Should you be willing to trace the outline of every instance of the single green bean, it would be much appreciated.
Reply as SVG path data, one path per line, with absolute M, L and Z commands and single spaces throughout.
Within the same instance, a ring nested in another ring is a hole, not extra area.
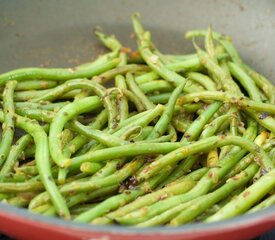
M 262 209 L 264 209 L 271 206 L 275 204 L 275 194 L 272 195 L 268 197 L 260 203 L 255 206 L 248 211 L 248 213 L 253 213 L 258 211 Z
M 15 89 L 16 91 L 33 90 L 39 90 L 52 88 L 57 86 L 58 84 L 58 82 L 46 80 L 39 80 L 35 79 L 37 80 L 26 80 L 18 83 Z
M 69 104 L 65 106 L 58 112 L 56 116 L 53 120 L 50 126 L 49 137 L 49 144 L 51 156 L 58 166 L 62 167 L 66 167 L 70 165 L 70 158 L 67 158 L 62 152 L 62 151 L 59 140 L 59 136 L 63 129 L 67 121 L 71 119 L 81 113 L 88 112 L 95 109 L 99 108 L 101 106 L 101 102 L 99 98 L 94 96 L 95 97 L 88 97 Z
M 231 73 L 241 84 L 247 92 L 251 99 L 255 101 L 261 102 L 259 91 L 255 83 L 245 71 L 239 66 L 235 63 L 233 62 L 229 62 L 227 63 Z
M 247 110 L 264 111 L 268 113 L 275 114 L 275 106 L 271 104 L 268 104 L 254 101 L 244 97 L 238 97 L 224 92 L 216 91 L 203 91 L 203 92 L 187 94 L 179 98 L 177 104 L 181 105 L 182 104 L 193 102 L 197 102 L 201 100 L 210 100 L 223 101 L 224 103 L 228 103 L 235 104 L 239 107 Z
M 127 99 L 125 95 L 123 94 L 119 97 L 118 101 L 119 109 L 119 121 L 121 122 L 128 118 L 129 108 Z M 115 83 L 116 87 L 123 91 L 127 89 L 127 84 L 126 86 L 125 78 L 121 75 L 119 75 L 115 77 Z
M 143 83 L 139 85 L 140 88 L 144 94 L 148 94 L 154 92 L 169 92 L 173 90 L 174 88 L 170 83 L 164 80 L 155 80 L 145 83 Z
M 53 179 L 50 166 L 49 155 L 49 146 L 48 139 L 47 135 L 41 126 L 29 119 L 18 116 L 16 116 L 16 122 L 17 126 L 21 128 L 27 132 L 33 137 L 36 148 L 35 158 L 40 177 L 43 184 L 45 188 L 48 192 L 55 207 L 58 213 L 58 215 L 66 219 L 70 219 L 70 214 L 65 202 L 63 198 L 59 192 L 57 187 Z
M 148 137 L 150 139 L 152 139 L 160 137 L 167 129 L 168 125 L 171 120 L 172 119 L 174 110 L 175 104 L 177 100 L 185 85 L 184 81 L 182 84 L 178 85 L 173 92 L 161 117 L 156 124 L 153 129 L 153 130 Z
M 129 64 L 130 65 L 120 66 L 108 71 L 106 71 L 93 79 L 100 84 L 104 84 L 110 80 L 114 79 L 116 75 L 123 75 L 129 72 L 147 71 L 149 70 L 149 67 L 145 65 Z
M 126 81 L 129 88 L 139 99 L 142 99 L 142 103 L 146 109 L 151 109 L 155 107 L 155 106 L 147 97 L 142 91 L 135 81 L 133 75 L 131 73 L 127 73 L 126 76 Z
M 50 69 L 42 68 L 25 68 L 13 70 L 9 72 L 4 73 L 0 75 L 0 86 L 3 86 L 4 84 L 12 79 L 18 81 L 37 79 L 41 79 L 59 81 L 65 81 L 70 79 L 81 78 L 86 78 L 84 77 L 90 78 L 101 73 L 113 68 L 118 64 L 120 60 L 116 58 L 107 61 L 99 65 L 99 64 L 90 63 L 85 65 L 73 68 L 48 68 Z
M 19 156 L 24 150 L 31 142 L 32 141 L 32 137 L 28 134 L 27 134 L 23 136 L 14 144 L 16 145 L 12 146 L 11 150 L 0 172 L 0 174 L 5 175 L 6 175 L 10 172 L 11 172 Z
M 0 144 L 0 169 L 1 169 L 9 153 L 11 148 L 14 135 L 14 114 L 15 114 L 13 98 L 14 92 L 17 82 L 15 81 L 11 81 L 6 84 L 4 91 L 3 98 L 4 123 L 3 121 L 2 128 L 3 132 L 2 133 L 2 138 Z

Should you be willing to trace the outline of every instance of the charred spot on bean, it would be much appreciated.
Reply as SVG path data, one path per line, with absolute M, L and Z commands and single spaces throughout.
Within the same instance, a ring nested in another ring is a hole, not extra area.
M 48 176 L 48 180 L 53 182 L 53 180 L 52 176 Z
M 8 126 L 8 129 L 12 131 L 14 130 L 14 127 L 12 126 Z
M 123 164 L 124 163 L 120 163 L 120 162 L 116 164 L 116 170 L 120 170 L 122 168 Z
M 117 225 L 121 225 L 117 220 L 113 219 L 111 220 L 113 224 Z
M 191 136 L 188 134 L 184 134 L 184 136 L 187 140 L 190 139 Z
M 249 191 L 245 191 L 243 194 L 243 197 L 245 198 L 251 193 Z
M 203 108 L 205 110 L 206 110 L 210 107 L 208 105 L 204 105 Z
M 265 169 L 263 167 L 262 169 L 261 167 L 260 172 L 261 176 L 263 176 L 269 172 Z
M 114 123 L 112 125 L 112 129 L 114 129 L 118 127 L 118 123 L 115 119 L 111 122 Z
M 125 180 L 120 184 L 120 188 L 123 190 L 131 190 L 135 189 L 139 182 L 135 176 L 132 176 L 130 177 Z
M 75 191 L 73 190 L 69 190 L 68 193 L 70 195 L 74 195 L 75 193 Z M 88 196 L 88 191 L 87 194 Z
M 158 155 L 146 155 L 142 157 L 144 158 L 143 159 L 148 163 L 149 163 L 153 162 Z
M 266 112 L 262 112 L 261 114 L 260 112 L 259 119 L 261 119 L 262 120 L 268 117 L 270 115 Z

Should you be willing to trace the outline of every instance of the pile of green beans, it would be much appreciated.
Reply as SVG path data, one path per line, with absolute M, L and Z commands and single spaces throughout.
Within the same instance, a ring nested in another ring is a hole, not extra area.
M 245 64 L 229 38 L 213 31 L 210 27 L 206 30 L 194 30 L 186 33 L 186 38 L 192 38 L 196 53 L 181 55 L 165 54 L 160 52 L 152 42 L 150 34 L 140 23 L 138 15 L 134 14 L 132 18 L 138 50 L 134 51 L 122 45 L 114 36 L 96 32 L 97 37 L 109 51 L 92 62 L 72 68 L 27 68 L 13 70 L 0 75 L 1 101 L 0 120 L 2 124 L 2 136 L 0 144 L 0 202 L 26 208 L 33 213 L 48 216 L 57 216 L 63 219 L 83 223 L 132 225 L 138 227 L 145 227 L 161 225 L 176 226 L 186 223 L 219 221 L 242 214 L 248 214 L 268 207 L 275 203 L 275 117 L 275 87 L 270 81 Z M 198 46 L 196 39 L 204 37 L 204 46 Z

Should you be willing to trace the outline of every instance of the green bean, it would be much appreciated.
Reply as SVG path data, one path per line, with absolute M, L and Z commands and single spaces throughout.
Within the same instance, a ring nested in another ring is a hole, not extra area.
M 4 121 L 2 125 L 2 131 L 3 129 L 2 137 L 0 145 L 0 169 L 1 169 L 10 151 L 14 135 L 14 122 L 13 117 L 15 113 L 14 108 L 14 104 L 13 100 L 14 90 L 16 86 L 17 82 L 15 81 L 11 81 L 5 86 L 3 97 L 4 97 L 3 102 L 4 117 Z
M 119 59 L 117 58 L 105 62 L 101 64 L 90 63 L 85 65 L 73 68 L 48 68 L 50 69 L 42 68 L 24 68 L 11 71 L 0 75 L 0 86 L 3 86 L 4 84 L 12 79 L 18 81 L 30 80 L 35 79 L 41 79 L 59 81 L 65 81 L 70 79 L 81 78 L 90 78 L 101 73 L 113 68 L 119 63 Z
M 118 186 L 119 185 L 113 185 L 108 187 L 107 187 L 93 191 L 87 194 L 88 193 L 79 193 L 66 199 L 67 203 L 68 206 L 71 207 L 75 206 L 78 204 L 98 198 L 98 196 L 102 196 L 114 193 L 117 190 Z M 56 214 L 55 210 L 51 205 L 46 203 L 46 204 L 40 206 L 43 207 L 48 210 L 43 213 L 44 215 L 53 216 Z M 34 210 L 33 208 L 32 211 Z
M 50 208 L 51 208 L 51 205 L 49 204 L 45 204 L 40 206 L 39 206 L 33 209 L 32 208 L 32 212 L 37 214 L 41 214 Z
M 94 173 L 101 169 L 103 166 L 103 165 L 98 163 L 94 163 L 86 162 L 87 163 L 83 163 L 80 168 L 80 171 L 84 173 Z
M 186 82 L 186 79 L 180 75 L 173 71 L 172 71 L 165 67 L 165 65 L 159 60 L 158 56 L 155 55 L 151 52 L 150 47 L 150 39 L 149 32 L 144 32 L 143 28 L 138 20 L 136 15 L 133 15 L 132 18 L 134 30 L 137 36 L 138 40 L 138 46 L 140 53 L 147 64 L 158 74 L 162 77 L 169 82 L 171 82 L 177 85 L 181 84 L 182 82 Z
M 79 192 L 85 192 L 99 189 L 104 187 L 111 186 L 115 184 L 118 184 L 126 179 L 137 171 L 142 165 L 144 161 L 138 158 L 128 163 L 121 169 L 117 171 L 113 174 L 105 177 L 103 178 L 85 181 L 77 181 L 63 185 L 60 189 L 61 192 L 65 194 L 70 194 L 74 193 L 75 194 Z M 44 192 L 36 197 L 36 201 L 43 204 L 49 201 L 50 200 L 49 196 L 47 192 Z M 36 205 L 38 203 L 36 203 L 32 205 L 32 207 Z
M 189 78 L 194 81 L 199 83 L 200 84 L 206 89 L 210 91 L 214 91 L 216 90 L 216 86 L 212 80 L 212 79 L 208 77 L 208 76 L 201 73 L 195 72 L 188 72 L 187 74 L 186 72 L 186 77 Z
M 1 192 L 6 193 L 15 193 L 33 191 L 40 191 L 44 189 L 44 187 L 42 183 L 37 181 L 27 181 L 25 182 L 14 182 L 16 183 L 8 182 L 0 182 L 0 184 Z
M 190 125 L 191 124 L 190 121 L 186 120 L 184 120 L 180 117 L 176 116 L 178 117 L 173 117 L 172 121 L 173 125 L 178 132 L 184 133 Z
M 231 150 L 231 154 L 226 156 L 221 162 L 223 165 L 210 169 L 208 173 L 204 175 L 195 187 L 188 193 L 172 197 L 164 200 L 158 203 L 156 203 L 142 210 L 134 212 L 130 214 L 123 217 L 123 220 L 119 219 L 120 222 L 126 220 L 127 224 L 138 223 L 149 219 L 177 205 L 191 200 L 197 197 L 207 193 L 215 183 L 231 170 L 234 165 L 243 157 L 246 152 L 245 150 L 240 150 L 240 147 L 236 147 Z M 246 138 L 252 138 L 256 135 L 257 125 L 255 122 L 248 118 L 248 127 L 244 136 Z M 144 210 L 146 211 L 146 215 L 144 217 Z
M 18 108 L 15 110 L 17 114 L 21 116 L 31 118 L 29 119 L 34 119 L 41 122 L 51 123 L 56 114 L 54 113 L 56 112 L 48 111 L 49 110 L 36 109 Z
M 235 167 L 231 171 L 225 178 L 232 177 L 238 173 L 246 168 L 250 163 L 254 161 L 255 156 L 251 154 L 249 154 L 247 155 L 237 163 Z M 268 132 L 264 131 L 256 137 L 254 141 L 257 145 L 262 146 L 266 140 L 268 138 L 269 134 Z M 266 148 L 267 147 L 263 146 L 263 149 L 266 150 Z
M 114 210 L 134 200 L 138 197 L 152 191 L 158 183 L 168 175 L 167 172 L 163 171 L 162 174 L 151 179 L 147 182 L 142 183 L 141 185 L 136 188 L 134 186 L 129 185 L 135 189 L 131 189 L 130 192 L 126 190 L 126 192 L 120 194 L 107 199 L 98 205 L 94 208 L 83 213 L 75 218 L 74 220 L 78 222 L 89 222 L 93 220 L 98 217 L 99 217 L 112 210 Z
M 7 199 L 13 196 L 13 194 L 7 193 L 0 193 L 0 202 L 2 203 L 6 202 Z
M 149 82 L 141 84 L 139 86 L 143 93 L 146 94 L 151 93 L 156 91 L 161 92 L 168 92 L 173 90 L 173 86 L 171 84 L 164 80 L 154 80 Z
M 41 96 L 37 98 L 32 99 L 32 102 L 50 101 L 54 101 L 57 97 L 64 94 L 65 93 L 75 89 L 82 88 L 89 89 L 96 93 L 98 96 L 103 97 L 105 93 L 105 88 L 93 81 L 92 81 L 85 79 L 76 79 L 68 81 L 58 86 L 51 91 L 46 92 L 46 94 L 44 94 Z
M 187 208 L 175 218 L 171 220 L 170 225 L 176 226 L 183 223 L 187 222 L 191 220 L 202 213 L 205 210 L 222 199 L 226 197 L 227 194 L 246 184 L 247 184 L 248 181 L 252 179 L 259 167 L 255 164 L 251 164 L 251 165 L 244 170 L 244 171 L 230 179 L 221 187 L 215 191 L 208 194 L 204 197 L 203 195 L 200 199 L 191 201 L 189 206 L 193 206 L 191 208 L 187 209 Z M 192 209 L 192 211 L 189 210 Z
M 244 67 L 248 75 L 253 79 L 255 83 L 265 94 L 269 100 L 271 104 L 275 104 L 275 89 L 274 85 L 263 76 L 258 73 L 255 71 L 250 67 L 246 65 L 244 65 Z
M 181 61 L 174 62 L 166 64 L 164 65 L 170 70 L 176 72 L 183 72 L 196 71 L 200 71 L 202 69 L 202 65 L 201 65 L 199 60 L 198 57 L 194 57 L 194 58 Z
M 209 54 L 199 48 L 194 41 L 194 45 L 196 49 L 198 56 L 200 59 L 201 64 L 211 73 L 216 81 L 217 87 L 217 89 L 221 88 L 230 93 L 241 95 L 242 94 L 239 89 L 236 83 L 232 80 L 231 76 L 218 65 L 209 55 Z
M 254 82 L 246 73 L 241 67 L 236 64 L 232 62 L 228 62 L 228 66 L 232 75 L 239 81 L 248 93 L 248 94 L 252 100 L 256 101 L 261 102 L 261 97 L 260 99 L 259 91 Z
M 120 66 L 108 71 L 106 71 L 93 79 L 100 84 L 104 84 L 115 77 L 117 75 L 123 75 L 129 72 L 147 71 L 149 70 L 148 66 L 144 65 L 128 64 L 130 65 Z
M 227 204 L 215 214 L 206 219 L 206 222 L 211 222 L 226 219 L 240 214 L 247 210 L 252 206 L 263 198 L 268 192 L 274 188 L 275 184 L 275 179 L 274 177 L 275 171 L 273 168 L 273 170 L 269 172 L 263 176 L 256 182 L 251 185 L 240 194 Z
M 114 35 L 112 35 L 110 36 L 103 33 L 97 30 L 96 29 L 95 34 L 101 41 L 105 46 L 114 52 L 118 54 L 119 51 L 122 46 L 118 40 L 116 39 Z
M 197 102 L 201 100 L 211 100 L 222 101 L 226 103 L 236 104 L 238 107 L 243 108 L 246 110 L 264 111 L 268 113 L 274 114 L 275 112 L 275 106 L 271 104 L 268 104 L 254 101 L 247 98 L 242 97 L 238 97 L 224 92 L 216 91 L 202 91 L 204 92 L 197 93 L 193 93 L 185 95 L 179 98 L 177 104 L 179 105 L 192 102 Z
M 0 172 L 0 174 L 5 175 L 6 175 L 10 172 L 11 172 L 19 156 L 22 152 L 29 144 L 32 140 L 32 138 L 29 134 L 22 136 L 11 149 L 11 150 Z
M 8 175 L 0 175 L 0 182 L 15 183 L 22 182 L 26 181 L 26 178 L 23 176 L 10 174 Z
M 247 212 L 249 213 L 253 213 L 262 209 L 264 209 L 275 204 L 275 194 L 272 195 L 268 197 L 263 201 L 252 208 Z
M 74 153 L 86 143 L 87 143 L 88 139 L 86 136 L 80 135 L 78 135 L 73 139 L 64 147 L 63 152 L 64 154 L 69 156 Z M 95 129 L 99 129 L 103 127 L 107 121 L 107 110 L 105 109 L 99 114 L 97 116 L 93 122 L 89 127 Z
M 197 57 L 197 55 L 193 53 L 189 54 L 180 55 L 170 54 L 165 54 L 165 57 L 171 61 L 187 60 Z
M 127 157 L 138 155 L 153 154 L 162 154 L 167 153 L 185 144 L 186 143 L 177 143 L 179 142 L 174 143 L 170 142 L 172 143 L 150 143 L 150 145 L 147 143 L 135 143 L 131 144 L 131 148 L 130 149 L 127 145 L 98 150 L 96 151 L 88 152 L 87 154 L 77 157 L 72 158 L 72 160 L 71 164 L 69 167 L 70 171 L 71 170 L 77 169 L 83 162 L 98 162 L 105 161 L 110 159 L 114 159 L 118 158 Z
M 55 87 L 58 85 L 58 82 L 45 80 L 39 80 L 35 79 L 37 80 L 26 80 L 18 83 L 15 89 L 17 91 L 32 90 L 36 90 L 47 89 Z
M 14 206 L 20 207 L 24 207 L 28 206 L 28 204 L 30 200 L 21 196 L 17 196 L 15 197 L 14 197 L 7 199 L 7 203 Z
M 249 75 L 252 77 L 256 84 L 257 85 L 264 91 L 270 100 L 271 103 L 274 103 L 274 86 L 265 78 L 256 72 L 248 66 L 244 64 L 237 51 L 231 42 L 227 37 L 225 37 L 218 33 L 214 32 L 213 37 L 222 44 L 225 49 L 232 59 L 234 63 L 244 67 Z M 185 36 L 188 38 L 196 36 L 204 36 L 206 35 L 206 31 L 202 30 L 193 30 L 195 31 L 191 31 L 187 32 Z
M 152 139 L 150 139 L 139 141 L 141 143 L 146 143 L 144 142 L 151 143 L 156 143 L 167 142 L 171 141 L 171 143 L 174 136 L 173 134 L 167 134 L 169 135 L 164 135 L 160 137 Z
M 210 25 L 207 30 L 207 34 L 206 34 L 204 43 L 206 51 L 209 55 L 211 58 L 212 59 L 216 62 L 217 62 L 216 55 L 217 54 L 214 43 L 213 38 L 213 33 L 212 28 Z
M 154 95 L 150 95 L 148 96 L 149 100 L 153 102 L 153 103 L 162 104 L 166 104 L 168 101 L 171 95 L 171 93 L 159 93 L 161 94 Z
M 237 51 L 231 42 L 228 37 L 222 35 L 216 32 L 212 32 L 212 35 L 215 40 L 219 41 L 219 42 L 224 48 L 230 56 L 235 63 L 242 63 L 242 61 Z M 194 31 L 189 31 L 185 33 L 185 37 L 188 38 L 190 38 L 199 36 L 205 36 L 207 35 L 207 31 L 203 30 L 192 30 Z
M 156 107 L 152 109 L 138 114 L 132 117 L 127 119 L 121 123 L 120 124 L 117 129 L 113 130 L 114 131 L 109 131 L 109 133 L 113 133 L 116 136 L 120 136 L 130 129 L 132 129 L 133 126 L 137 126 L 144 127 L 146 126 L 156 118 L 160 115 L 161 115 L 165 108 L 165 107 L 161 105 L 157 105 Z
M 77 121 L 72 121 L 69 126 L 75 131 L 77 131 L 81 134 L 93 139 L 103 144 L 104 145 L 111 147 L 123 145 L 130 143 L 112 135 L 99 130 L 93 129 L 86 126 Z
M 174 110 L 174 107 L 177 100 L 185 85 L 184 81 L 183 83 L 178 86 L 173 92 L 167 104 L 166 108 L 162 114 L 161 118 L 159 120 L 156 124 L 153 130 L 148 137 L 149 139 L 153 139 L 161 136 L 166 130 L 168 125 L 172 118 Z
M 28 101 L 34 98 L 38 98 L 45 94 L 49 94 L 48 93 L 53 90 L 51 89 L 47 89 L 43 90 L 32 90 L 15 92 L 14 95 L 14 99 L 17 101 Z M 74 98 L 76 94 L 80 93 L 81 91 L 80 89 L 76 89 L 68 92 L 63 95 L 59 96 L 58 99 L 72 99 Z
M 141 128 L 141 130 L 140 134 L 134 137 L 133 140 L 134 142 L 138 142 L 142 141 L 148 137 L 148 136 L 151 132 L 153 128 L 152 126 L 147 126 L 143 128 Z
M 171 174 L 167 177 L 165 181 L 163 181 L 161 185 L 158 187 L 167 185 L 174 181 L 179 180 L 182 178 L 186 177 L 185 175 L 200 158 L 198 155 L 194 155 L 187 157 L 185 160 L 180 162 Z M 199 171 L 203 171 L 203 173 L 206 173 L 207 169 L 201 168 L 203 169 L 200 169 L 190 173 L 189 175 L 196 173 Z M 202 173 L 201 177 L 203 175 Z
M 155 203 L 161 199 L 162 201 L 158 202 L 160 203 L 170 199 L 174 197 L 180 196 L 180 194 L 184 194 L 194 186 L 193 184 L 191 187 L 187 185 L 187 182 L 189 181 L 191 180 L 184 180 L 178 183 L 172 184 L 156 192 L 146 196 L 142 199 L 144 201 L 145 199 L 146 203 L 145 203 L 141 201 L 142 205 L 140 203 L 137 199 L 138 203 L 144 208 L 140 208 L 140 205 L 139 208 L 140 210 L 133 211 L 132 210 L 139 209 L 135 207 L 131 209 L 131 211 L 133 212 L 127 211 L 125 215 L 120 214 L 117 216 L 115 216 L 114 220 L 124 224 L 130 225 L 134 223 L 138 223 L 141 222 L 139 218 L 135 218 L 135 219 L 128 217 L 136 217 L 135 214 L 136 213 L 143 210 L 146 210 L 146 206 L 148 206 L 148 202 L 150 203 L 149 204 Z M 185 187 L 182 186 L 183 183 L 185 183 Z M 174 190 L 176 194 L 172 194 Z M 156 194 L 157 198 L 154 198 Z M 149 197 L 150 195 L 150 200 L 148 199 Z M 153 205 L 150 206 L 154 206 L 154 204 Z M 144 217 L 144 212 L 143 215 Z
M 126 96 L 123 94 L 119 97 L 118 101 L 119 105 L 119 121 L 121 122 L 128 118 L 129 108 Z M 117 75 L 115 79 L 115 83 L 116 87 L 117 87 L 122 91 L 127 89 L 127 84 L 126 86 L 125 78 L 121 75 Z
M 69 101 L 65 102 L 61 102 L 53 103 L 46 102 L 44 103 L 42 102 L 41 104 L 37 103 L 29 102 L 14 102 L 16 109 L 39 109 L 51 111 L 57 112 L 61 108 L 69 103 Z
M 267 115 L 263 112 L 264 113 L 256 113 L 252 111 L 247 109 L 248 110 L 245 110 L 246 113 L 261 125 L 273 133 L 275 133 L 275 119 L 271 116 L 269 115 L 265 116 Z
M 131 73 L 127 73 L 126 76 L 126 81 L 129 88 L 132 92 L 134 92 L 136 96 L 140 99 L 142 99 L 142 103 L 146 109 L 151 109 L 155 107 L 155 106 L 147 97 L 142 91 L 135 81 L 133 75 Z
M 168 211 L 145 222 L 141 223 L 136 226 L 140 227 L 149 226 L 153 226 L 157 224 L 161 224 L 170 221 L 169 225 L 176 226 L 180 224 L 188 222 L 192 220 L 199 215 L 205 210 L 211 206 L 225 197 L 229 193 L 233 191 L 239 187 L 247 183 L 253 176 L 256 172 L 259 167 L 255 164 L 249 168 L 241 175 L 237 176 L 229 181 L 219 189 L 213 192 L 177 206 Z
M 141 126 L 133 126 L 133 127 L 128 129 L 122 134 L 121 134 L 120 138 L 122 139 L 126 139 L 130 142 L 135 141 L 136 137 L 137 138 L 140 134 L 141 136 L 142 128 Z
M 49 137 L 49 144 L 51 156 L 58 166 L 62 167 L 66 167 L 70 165 L 70 159 L 64 156 L 60 147 L 59 138 L 59 136 L 63 128 L 67 121 L 71 119 L 77 115 L 81 113 L 87 112 L 100 107 L 101 106 L 101 102 L 99 98 L 97 97 L 89 97 L 76 101 L 65 106 L 58 112 L 56 116 L 53 120 L 50 126 Z
M 144 206 L 152 204 L 162 199 L 165 199 L 170 197 L 171 196 L 184 193 L 188 191 L 196 184 L 196 180 L 185 179 L 177 183 L 172 184 L 164 188 L 138 198 L 132 202 L 122 207 L 121 207 L 115 211 L 108 214 L 103 218 L 97 218 L 92 221 L 92 223 L 99 224 L 106 223 L 104 224 L 109 223 L 114 219 L 121 217 L 130 212 L 137 209 L 141 209 Z
M 57 87 L 52 91 L 38 98 L 32 99 L 33 102 L 46 101 L 52 100 L 56 99 L 59 95 L 63 95 L 64 93 L 77 88 L 83 88 L 88 89 L 94 91 L 97 95 L 103 99 L 104 104 L 108 110 L 108 114 L 109 124 L 110 127 L 113 127 L 114 123 L 116 125 L 115 121 L 116 117 L 116 113 L 114 113 L 113 104 L 111 100 L 110 95 L 104 87 L 93 81 L 91 81 L 84 79 L 74 79 L 76 80 L 71 80 L 64 83 L 64 84 L 60 85 Z
M 156 72 L 152 71 L 147 73 L 146 73 L 139 76 L 135 76 L 137 77 L 135 79 L 138 84 L 142 84 L 155 80 L 159 79 L 159 75 Z
M 35 166 L 22 166 L 20 167 L 15 169 L 16 173 L 21 174 L 27 175 L 28 176 L 37 176 L 39 174 L 38 171 L 37 167 Z
M 201 139 L 211 136 L 213 136 L 215 132 L 219 131 L 220 127 L 227 121 L 227 123 L 231 115 L 227 114 L 225 114 L 223 115 L 218 117 L 208 124 L 202 132 L 200 138 L 203 138 Z
M 200 134 L 204 126 L 209 120 L 219 109 L 222 105 L 224 103 L 216 101 L 218 102 L 214 102 L 208 106 L 206 110 L 201 114 L 199 116 L 195 121 L 193 121 L 185 132 L 181 141 L 192 141 L 197 139 L 197 138 Z
M 273 164 L 263 149 L 260 148 L 255 144 L 240 137 L 226 136 L 216 136 L 203 139 L 178 149 L 164 156 L 151 164 L 139 174 L 138 179 L 139 180 L 143 179 L 147 179 L 155 174 L 159 170 L 170 164 L 178 161 L 182 159 L 187 156 L 200 152 L 218 147 L 227 145 L 231 145 L 231 144 L 240 146 L 258 156 L 259 156 L 261 164 L 268 172 L 273 168 Z M 259 155 L 258 151 L 261 152 Z M 258 149 L 257 151 L 254 150 Z
M 50 167 L 49 156 L 49 150 L 48 139 L 47 135 L 41 126 L 37 124 L 26 118 L 21 117 L 16 115 L 16 122 L 17 126 L 23 129 L 30 134 L 33 138 L 36 146 L 36 150 L 35 157 L 38 170 L 41 180 L 45 188 L 48 192 L 55 207 L 59 215 L 60 216 L 66 219 L 70 219 L 70 215 L 67 207 L 63 198 L 59 192 L 53 180 L 53 179 Z
M 145 107 L 144 105 L 140 99 L 132 92 L 126 89 L 125 89 L 122 91 L 123 93 L 128 99 L 130 102 L 131 100 L 132 104 L 133 102 L 138 112 L 141 112 L 147 109 Z
M 99 204 L 97 203 L 91 203 L 89 204 L 83 204 L 75 206 L 71 209 L 72 216 L 73 215 L 75 215 L 76 216 L 95 207 Z

